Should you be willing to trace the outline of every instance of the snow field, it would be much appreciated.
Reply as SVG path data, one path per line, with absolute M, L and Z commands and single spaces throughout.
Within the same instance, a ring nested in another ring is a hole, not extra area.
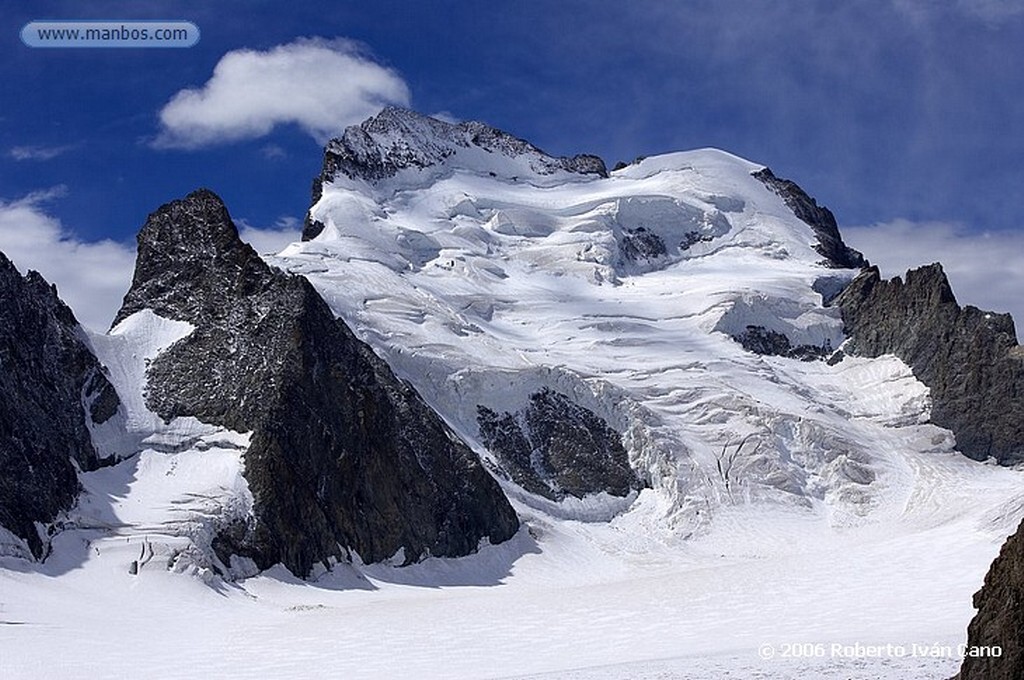
M 836 529 L 825 515 L 794 508 L 747 505 L 722 510 L 710 532 L 685 541 L 663 527 L 659 495 L 648 489 L 630 511 L 607 524 L 561 520 L 518 506 L 527 526 L 511 541 L 459 560 L 434 559 L 409 567 L 339 565 L 313 582 L 301 582 L 280 568 L 235 584 L 188 578 L 151 563 L 133 577 L 127 569 L 145 539 L 157 543 L 172 511 L 158 524 L 153 509 L 141 513 L 132 502 L 135 492 L 164 486 L 168 464 L 124 464 L 91 474 L 90 497 L 133 477 L 122 494 L 108 494 L 108 511 L 119 526 L 110 534 L 87 528 L 62 533 L 54 548 L 66 561 L 48 561 L 41 570 L 9 568 L 0 571 L 0 598 L 5 631 L 0 668 L 6 678 L 136 677 L 146 669 L 167 678 L 193 677 L 195 670 L 227 678 L 301 678 L 313 673 L 367 678 L 634 677 L 633 669 L 663 678 L 730 677 L 820 677 L 942 677 L 955 671 L 955 659 L 759 659 L 758 646 L 794 643 L 958 645 L 972 612 L 969 597 L 1009 528 L 997 500 L 1020 502 L 1020 488 L 1013 472 L 969 462 L 950 453 L 916 461 L 914 489 L 928 488 L 960 511 L 936 524 L 931 506 L 909 503 L 894 520 Z M 996 508 L 983 510 L 964 502 L 984 487 Z M 79 563 L 73 542 L 81 542 L 86 557 Z

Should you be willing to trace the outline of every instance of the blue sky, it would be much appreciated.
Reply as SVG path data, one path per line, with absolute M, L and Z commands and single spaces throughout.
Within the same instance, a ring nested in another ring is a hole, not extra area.
M 942 259 L 963 301 L 1017 313 L 1024 264 L 1024 0 L 864 0 L 856 2 L 728 0 L 448 2 L 146 2 L 39 1 L 5 8 L 0 35 L 0 246 L 21 266 L 38 268 L 56 282 L 85 322 L 98 326 L 130 276 L 131 241 L 150 210 L 201 185 L 219 191 L 250 237 L 269 248 L 292 235 L 307 206 L 323 140 L 386 101 L 399 102 L 419 111 L 487 121 L 556 154 L 597 153 L 608 161 L 712 145 L 773 167 L 833 209 L 850 240 L 892 273 L 905 266 Z M 186 49 L 31 49 L 20 43 L 19 30 L 31 19 L 189 19 L 202 29 L 199 45 Z M 262 78 L 261 92 L 282 93 L 275 100 L 245 89 Z

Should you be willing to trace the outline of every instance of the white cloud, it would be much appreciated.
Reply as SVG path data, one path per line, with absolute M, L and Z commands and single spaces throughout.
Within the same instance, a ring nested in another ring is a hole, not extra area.
M 386 104 L 407 105 L 410 97 L 407 85 L 396 72 L 372 61 L 354 43 L 344 40 L 301 39 L 266 51 L 243 49 L 226 53 L 215 67 L 212 77 L 200 88 L 181 90 L 160 111 L 161 131 L 153 143 L 157 147 L 187 149 L 265 136 L 278 124 L 296 124 L 322 144 L 345 128 L 374 114 Z
M 302 224 L 297 218 L 289 216 L 282 216 L 271 228 L 261 228 L 252 226 L 244 218 L 235 220 L 241 239 L 251 245 L 259 254 L 276 254 L 282 250 L 291 243 L 301 240 Z
M 131 282 L 135 256 L 134 247 L 113 241 L 84 242 L 75 238 L 65 230 L 60 221 L 44 212 L 42 204 L 64 194 L 63 187 L 44 192 L 37 192 L 13 201 L 0 200 L 0 250 L 8 256 L 23 274 L 30 270 L 37 270 L 50 282 L 56 284 L 60 296 L 73 310 L 80 323 L 94 330 L 106 331 Z
M 65 146 L 51 147 L 29 146 L 17 146 L 10 149 L 8 155 L 16 161 L 32 160 L 41 161 L 50 160 L 59 156 L 74 148 L 73 144 Z
M 973 305 L 990 311 L 1009 312 L 1013 315 L 1019 334 L 1024 327 L 1024 238 L 1024 232 L 1016 231 L 978 233 L 968 231 L 960 225 L 942 222 L 914 222 L 901 219 L 866 227 L 842 227 L 842 234 L 847 243 L 863 252 L 872 263 L 877 265 L 884 277 L 903 276 L 908 269 L 935 262 L 942 264 L 959 303 Z

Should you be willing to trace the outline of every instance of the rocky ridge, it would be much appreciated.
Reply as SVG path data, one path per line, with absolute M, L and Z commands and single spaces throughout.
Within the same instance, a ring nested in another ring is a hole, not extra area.
M 482 538 L 498 544 L 518 530 L 517 517 L 497 484 L 470 449 L 457 438 L 409 385 L 397 379 L 388 367 L 338 319 L 304 278 L 287 275 L 266 265 L 241 239 L 221 199 L 206 189 L 154 211 L 138 235 L 137 270 L 117 320 L 144 309 L 195 326 L 193 333 L 168 348 L 149 366 L 147 406 L 166 420 L 182 415 L 252 434 L 244 471 L 255 502 L 251 522 L 225 527 L 213 545 L 226 564 L 234 553 L 250 558 L 262 569 L 281 561 L 297 575 L 307 575 L 315 562 L 349 558 L 350 550 L 369 563 L 394 558 L 405 564 L 427 556 L 458 556 L 474 552 Z
M 36 528 L 51 523 L 72 506 L 80 489 L 76 470 L 92 470 L 104 463 L 91 441 L 90 426 L 104 423 L 115 415 L 121 403 L 102 366 L 94 356 L 72 311 L 59 299 L 55 288 L 33 271 L 22 277 L 12 263 L 0 252 L 0 524 L 26 542 L 34 558 L 45 557 L 48 537 Z
M 595 155 L 582 154 L 571 157 L 553 157 L 526 141 L 478 121 L 451 123 L 397 107 L 390 106 L 361 124 L 348 127 L 340 137 L 331 140 L 326 146 L 321 173 L 313 182 L 311 206 L 319 201 L 324 183 L 333 181 L 338 175 L 374 183 L 387 179 L 408 168 L 425 168 L 441 164 L 461 150 L 475 148 L 491 154 L 524 159 L 529 170 L 539 175 L 549 175 L 560 171 L 577 174 L 607 177 L 608 173 L 603 161 Z M 307 215 L 301 239 L 312 240 L 324 227 Z
M 743 333 L 731 337 L 748 351 L 761 355 L 780 356 L 808 361 L 822 359 L 832 353 L 832 347 L 828 340 L 821 346 L 806 344 L 794 345 L 784 333 L 771 330 L 759 325 L 748 325 Z
M 798 218 L 813 228 L 818 241 L 814 248 L 825 258 L 825 263 L 835 268 L 859 268 L 867 266 L 868 262 L 861 253 L 845 244 L 840 234 L 836 220 L 832 212 L 823 206 L 819 206 L 814 198 L 810 197 L 800 186 L 790 180 L 777 177 L 768 167 L 752 175 L 781 197 Z
M 1004 466 L 1024 462 L 1024 352 L 1017 344 L 1014 324 L 1010 315 L 987 312 L 971 306 L 959 306 L 940 264 L 934 264 L 907 272 L 905 283 L 899 276 L 884 282 L 875 266 L 867 268 L 833 301 L 841 310 L 848 339 L 844 351 L 871 358 L 891 352 L 910 366 L 916 377 L 931 389 L 933 423 L 954 431 L 959 451 L 976 460 L 992 458 Z

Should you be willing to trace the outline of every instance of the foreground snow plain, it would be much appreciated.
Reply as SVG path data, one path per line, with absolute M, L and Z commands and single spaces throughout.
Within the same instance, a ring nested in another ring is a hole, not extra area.
M 40 568 L 6 561 L 0 573 L 1 676 L 13 678 L 132 678 L 136 677 L 307 678 L 315 675 L 354 678 L 796 678 L 943 678 L 957 670 L 956 656 L 909 656 L 914 647 L 961 645 L 972 610 L 969 599 L 1020 511 L 1020 484 L 1013 472 L 972 463 L 954 454 L 909 455 L 900 473 L 910 484 L 905 495 L 880 508 L 878 520 L 839 530 L 823 514 L 779 507 L 741 506 L 719 514 L 713 530 L 686 542 L 657 528 L 664 515 L 655 491 L 645 491 L 632 510 L 607 524 L 552 519 L 520 505 L 526 526 L 514 540 L 460 560 L 432 559 L 411 567 L 341 565 L 305 583 L 280 568 L 233 584 L 167 570 L 175 539 L 163 534 L 184 506 L 193 517 L 202 515 L 195 483 L 197 456 L 204 456 L 202 475 L 214 491 L 232 479 L 212 479 L 208 457 L 230 458 L 230 451 L 144 453 L 116 467 L 87 475 L 90 501 L 81 510 L 104 522 L 104 528 L 69 530 L 56 539 L 54 555 Z M 905 645 L 904 658 L 857 658 L 856 645 Z M 828 653 L 816 658 L 779 658 L 789 644 L 823 644 Z M 148 544 L 157 546 L 155 556 L 133 577 L 127 571 Z M 769 660 L 758 655 L 766 643 L 778 654 Z
M 214 577 L 206 547 L 216 522 L 246 513 L 251 499 L 240 473 L 247 437 L 183 419 L 164 424 L 145 410 L 140 381 L 145 360 L 190 330 L 142 311 L 93 343 L 126 400 L 125 437 L 95 432 L 98 441 L 142 451 L 116 466 L 82 475 L 87 492 L 43 565 L 0 557 L 0 677 L 451 678 L 942 678 L 955 674 L 975 592 L 1002 542 L 1024 514 L 1024 486 L 1019 472 L 969 461 L 957 453 L 951 434 L 927 423 L 928 392 L 898 359 L 847 359 L 835 365 L 748 354 L 727 336 L 755 323 L 809 344 L 841 344 L 841 322 L 819 293 L 855 274 L 819 266 L 810 229 L 749 174 L 759 167 L 715 150 L 650 158 L 603 179 L 532 173 L 528 158 L 511 164 L 470 150 L 444 168 L 410 172 L 376 188 L 344 179 L 327 187 L 313 214 L 327 226 L 317 240 L 291 246 L 268 262 L 310 278 L 334 309 L 424 395 L 463 437 L 478 446 L 474 409 L 515 410 L 538 388 L 558 389 L 621 429 L 632 462 L 651 482 L 634 500 L 597 497 L 554 505 L 504 482 L 524 524 L 515 539 L 458 560 L 431 558 L 412 566 L 338 564 L 303 582 L 279 567 L 255 576 L 244 563 L 229 565 L 238 581 Z M 692 246 L 643 260 L 622 257 L 623 235 L 654 229 L 670 245 L 696 231 Z

